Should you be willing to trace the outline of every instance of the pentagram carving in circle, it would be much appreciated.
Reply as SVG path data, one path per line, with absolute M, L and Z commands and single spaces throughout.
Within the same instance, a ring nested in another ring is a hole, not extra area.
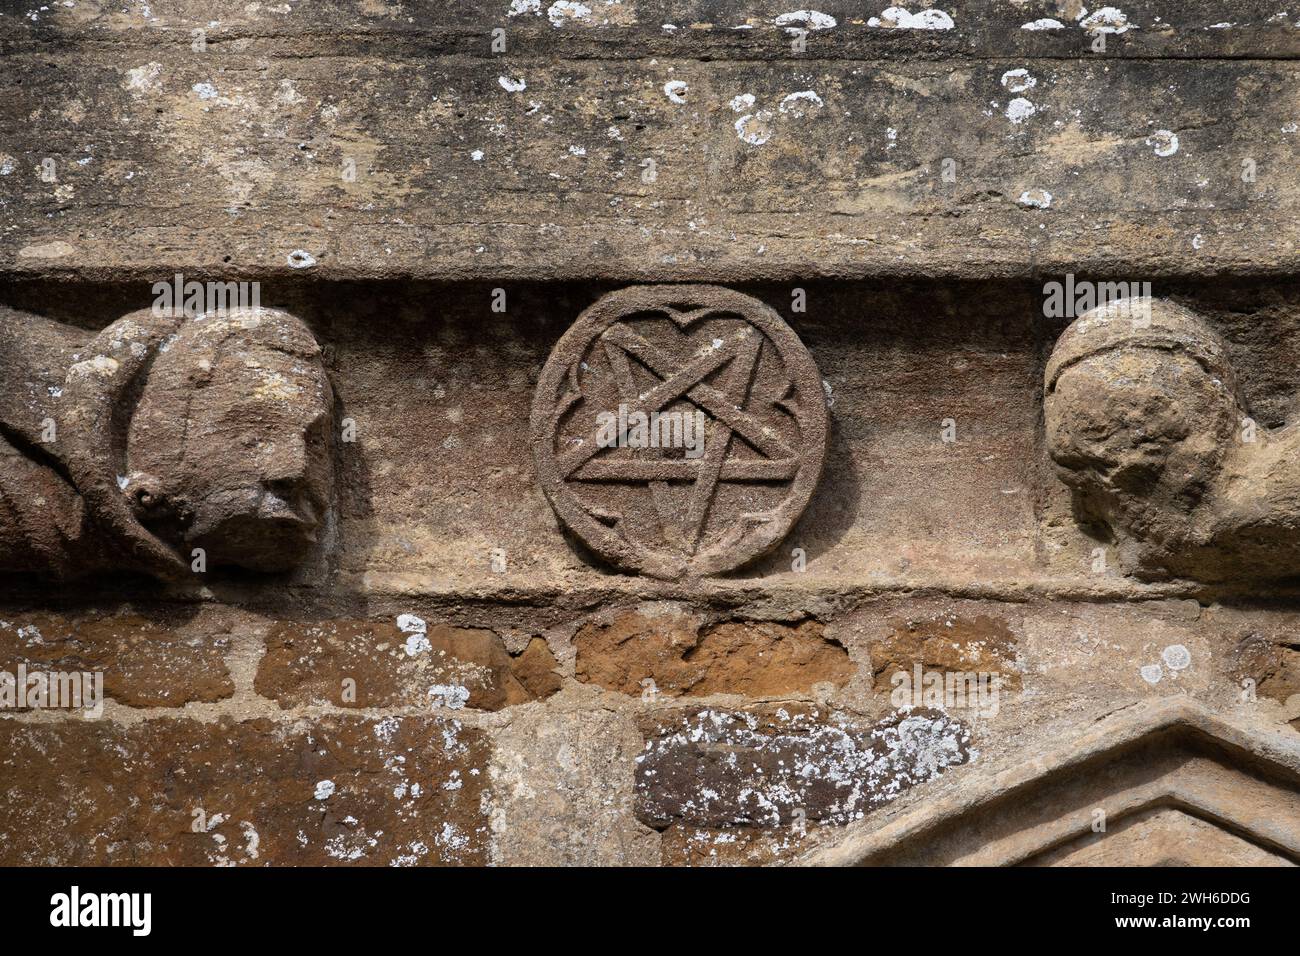
M 808 504 L 822 472 L 830 425 L 821 376 L 803 343 L 774 310 L 752 297 L 716 285 L 633 286 L 608 294 L 587 309 L 554 347 L 537 384 L 531 416 L 531 439 L 540 485 L 562 523 L 597 555 L 620 568 L 669 580 L 734 570 L 768 551 L 783 539 Z

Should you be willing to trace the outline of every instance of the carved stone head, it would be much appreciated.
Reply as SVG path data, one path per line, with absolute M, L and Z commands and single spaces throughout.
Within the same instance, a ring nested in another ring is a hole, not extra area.
M 185 320 L 174 337 L 161 346 L 143 383 L 127 435 L 125 480 L 121 483 L 139 522 L 166 541 L 206 550 L 209 563 L 267 571 L 283 571 L 298 563 L 310 548 L 325 517 L 331 490 L 330 443 L 333 395 L 316 340 L 292 314 L 269 309 L 249 309 Z
M 64 577 L 108 567 L 127 568 L 169 578 L 187 578 L 192 571 L 193 549 L 203 548 L 206 566 L 232 565 L 258 571 L 286 571 L 310 551 L 331 499 L 333 394 L 318 345 L 304 323 L 286 312 L 255 307 L 192 317 L 143 309 L 124 316 L 87 341 L 65 349 L 71 363 L 60 388 L 50 390 L 59 433 L 55 453 L 78 500 L 65 517 L 80 529 L 64 534 L 65 545 L 35 542 L 44 562 Z
M 1160 486 L 1169 495 L 1194 497 L 1217 470 L 1242 410 L 1234 377 L 1223 342 L 1199 318 L 1171 303 L 1124 300 L 1088 312 L 1065 331 L 1052 355 L 1047 372 L 1046 418 L 1050 453 L 1073 486 L 1107 492 L 1149 492 Z
M 1168 554 L 1193 541 L 1199 531 L 1190 519 L 1204 498 L 1211 494 L 1233 447 L 1233 433 L 1246 409 L 1224 343 L 1203 321 L 1185 309 L 1166 301 L 1124 299 L 1087 312 L 1063 333 L 1048 362 L 1045 378 L 1045 420 L 1048 448 L 1061 479 L 1075 491 L 1075 508 L 1081 517 L 1114 530 L 1128 564 L 1148 564 L 1157 552 L 1163 565 Z

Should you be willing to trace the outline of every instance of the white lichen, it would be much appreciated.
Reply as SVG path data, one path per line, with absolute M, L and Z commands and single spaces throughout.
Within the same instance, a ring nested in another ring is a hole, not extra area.
M 570 21 L 581 21 L 590 19 L 592 10 L 583 4 L 569 0 L 558 0 L 547 9 L 547 16 L 553 26 L 558 27 Z
M 396 625 L 398 629 L 405 633 L 427 633 L 427 622 L 423 619 L 413 614 L 406 613 L 399 615 L 396 619 Z
M 1130 24 L 1126 15 L 1116 7 L 1104 7 L 1095 11 L 1080 22 L 1080 27 L 1090 34 L 1121 34 L 1135 28 Z
M 1005 113 L 1006 118 L 1014 124 L 1020 124 L 1034 114 L 1037 110 L 1036 106 L 1030 101 L 1022 97 L 1017 97 L 1008 103 Z
M 877 17 L 871 17 L 867 22 L 867 27 L 880 28 L 922 30 L 952 30 L 955 25 L 950 15 L 941 10 L 931 8 L 923 9 L 914 14 L 904 8 L 892 6 L 887 8 Z
M 405 652 L 408 657 L 414 657 L 431 650 L 431 645 L 426 634 L 421 633 L 409 635 L 405 643 L 404 648 Z
M 154 91 L 161 87 L 160 78 L 162 68 L 159 62 L 150 62 L 143 65 L 126 70 L 126 79 L 123 85 L 125 89 L 138 93 Z
M 1045 209 L 1050 207 L 1053 198 L 1051 193 L 1044 189 L 1035 188 L 1021 192 L 1017 202 L 1023 207 Z
M 790 27 L 795 27 L 799 25 L 808 30 L 832 29 L 838 25 L 834 17 L 816 10 L 799 10 L 778 15 L 774 21 L 777 26 Z
M 823 107 L 823 101 L 817 93 L 811 90 L 806 90 L 789 94 L 780 101 L 778 108 L 780 113 L 801 117 L 807 114 L 808 107 L 819 108 Z
M 1023 92 L 1037 86 L 1037 79 L 1030 74 L 1026 68 L 1019 68 L 1004 72 L 1001 77 L 1001 85 L 1009 91 L 1015 93 Z
M 1152 146 L 1155 155 L 1162 157 L 1172 156 L 1179 151 L 1179 137 L 1171 131 L 1162 129 L 1156 131 L 1146 139 L 1146 145 Z
M 1191 653 L 1183 644 L 1175 644 L 1167 647 L 1162 651 L 1161 656 L 1166 667 L 1175 672 L 1183 670 L 1191 665 Z
M 766 111 L 760 111 L 753 114 L 747 114 L 736 120 L 734 126 L 741 141 L 754 146 L 760 146 L 768 142 L 772 134 L 772 129 L 770 125 L 771 114 Z
M 672 102 L 676 104 L 682 105 L 686 104 L 685 94 L 688 90 L 688 86 L 684 81 L 678 80 L 673 80 L 664 84 L 663 91 L 666 97 Z

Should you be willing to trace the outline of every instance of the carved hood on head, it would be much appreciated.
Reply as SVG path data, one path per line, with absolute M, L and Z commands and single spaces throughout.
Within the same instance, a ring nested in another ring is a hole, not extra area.
M 138 521 L 118 480 L 124 472 L 125 446 L 124 430 L 118 423 L 125 406 L 132 398 L 133 386 L 184 319 L 182 314 L 159 315 L 148 309 L 132 312 L 111 324 L 92 340 L 69 369 L 59 401 L 60 434 L 58 446 L 73 483 L 85 501 L 89 514 L 118 550 L 139 569 L 173 579 L 187 574 L 187 565 L 181 556 Z

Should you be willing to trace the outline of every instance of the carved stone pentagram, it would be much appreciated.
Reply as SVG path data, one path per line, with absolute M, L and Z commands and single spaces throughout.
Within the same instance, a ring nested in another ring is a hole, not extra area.
M 753 298 L 719 286 L 635 286 L 608 294 L 586 310 L 555 346 L 538 381 L 531 416 L 531 441 L 541 487 L 563 524 L 601 557 L 624 569 L 670 579 L 719 573 L 740 567 L 778 544 L 802 513 L 820 479 L 828 440 L 828 415 L 821 377 L 806 347 L 773 309 Z M 674 429 L 688 417 L 703 425 L 702 442 L 676 441 L 692 432 Z M 637 436 L 637 413 L 660 422 Z M 618 441 L 611 442 L 610 419 L 618 419 Z

